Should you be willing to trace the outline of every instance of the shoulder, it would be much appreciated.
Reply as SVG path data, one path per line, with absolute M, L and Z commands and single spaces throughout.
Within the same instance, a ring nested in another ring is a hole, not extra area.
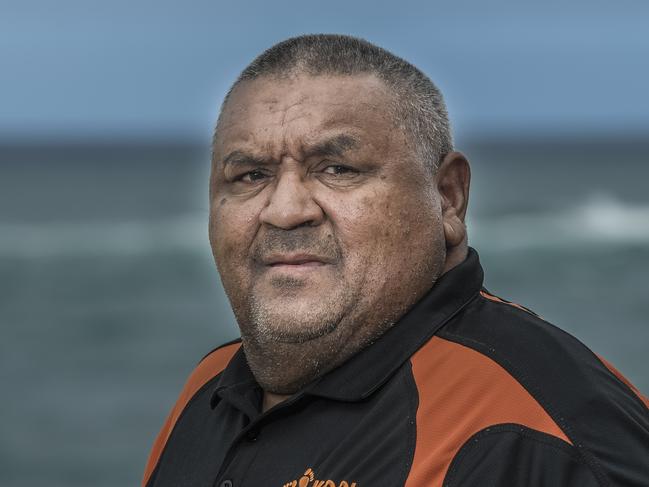
M 175 423 L 180 415 L 194 396 L 209 383 L 214 379 L 218 377 L 228 364 L 241 345 L 240 338 L 217 347 L 202 358 L 189 376 L 170 414 L 168 421 L 171 420 L 171 428 Z
M 497 349 L 457 330 L 457 321 L 464 327 L 467 313 L 471 313 L 472 303 L 446 325 L 411 357 L 412 374 L 418 395 L 418 406 L 416 414 L 417 439 L 409 485 L 485 485 L 468 479 L 466 472 L 479 472 L 485 482 L 497 485 L 523 485 L 512 481 L 511 471 L 529 471 L 518 462 L 527 462 L 523 457 L 542 458 L 544 463 L 565 464 L 567 458 L 557 458 L 555 453 L 573 450 L 572 441 L 558 422 L 509 370 L 491 357 L 489 352 Z M 499 480 L 484 476 L 484 469 L 499 475 Z
M 142 485 L 146 485 L 154 470 L 169 438 L 175 426 L 183 411 L 195 395 L 214 379 L 221 374 L 241 345 L 240 338 L 232 341 L 215 348 L 201 359 L 189 376 L 174 406 L 168 416 L 153 445 L 147 464 Z
M 527 308 L 505 300 L 483 290 L 464 312 L 440 331 L 440 337 L 473 350 L 496 363 L 528 390 L 536 399 L 542 401 L 545 407 L 551 403 L 560 404 L 562 413 L 582 406 L 584 397 L 600 396 L 605 389 L 610 395 L 627 401 L 632 409 L 644 413 L 648 412 L 644 397 L 610 364 L 597 355 L 575 337 L 543 319 Z M 578 397 L 577 392 L 587 395 Z
M 465 310 L 448 323 L 427 346 L 430 350 L 427 355 L 424 347 L 419 353 L 425 357 L 436 349 L 446 351 L 453 368 L 458 369 L 463 382 L 459 388 L 474 396 L 471 406 L 483 415 L 493 415 L 492 409 L 509 410 L 506 414 L 497 415 L 500 422 L 519 424 L 563 440 L 574 447 L 582 461 L 586 463 L 604 486 L 608 483 L 630 485 L 629 479 L 641 478 L 649 482 L 645 463 L 649 450 L 649 412 L 644 398 L 615 370 L 574 337 L 544 320 L 526 308 L 499 298 L 483 290 Z M 481 407 L 485 396 L 491 403 Z M 413 358 L 413 370 L 417 358 L 416 354 Z
M 213 349 L 200 360 L 189 376 L 185 384 L 178 400 L 177 406 L 182 403 L 182 409 L 187 403 L 200 389 L 223 371 L 230 361 L 241 345 L 241 340 L 238 338 Z
M 236 339 L 221 345 L 215 348 L 205 355 L 199 362 L 188 378 L 185 388 L 189 386 L 190 390 L 197 386 L 200 387 L 223 371 L 239 348 L 241 347 L 241 338 Z

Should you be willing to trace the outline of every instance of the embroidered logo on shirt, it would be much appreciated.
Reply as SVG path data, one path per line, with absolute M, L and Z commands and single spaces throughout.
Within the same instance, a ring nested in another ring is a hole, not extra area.
M 314 471 L 310 468 L 308 468 L 299 480 L 294 480 L 283 485 L 283 487 L 357 487 L 356 482 L 348 482 L 344 480 L 337 483 L 332 480 L 316 480 Z

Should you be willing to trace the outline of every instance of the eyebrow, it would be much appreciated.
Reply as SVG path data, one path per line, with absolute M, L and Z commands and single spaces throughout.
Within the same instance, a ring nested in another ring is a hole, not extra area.
M 348 134 L 340 134 L 316 143 L 305 150 L 304 157 L 305 159 L 313 156 L 329 156 L 340 157 L 346 152 L 359 146 L 359 142 L 357 138 Z
M 359 146 L 359 142 L 357 138 L 348 134 L 340 134 L 315 143 L 306 149 L 303 156 L 304 159 L 315 156 L 325 156 L 340 157 L 346 152 Z M 230 165 L 265 165 L 272 164 L 272 160 L 268 158 L 254 155 L 241 150 L 234 150 L 227 155 L 223 160 L 223 167 Z
M 223 160 L 223 167 L 230 165 L 265 165 L 271 162 L 268 158 L 261 157 L 250 154 L 240 150 L 235 150 L 228 154 Z

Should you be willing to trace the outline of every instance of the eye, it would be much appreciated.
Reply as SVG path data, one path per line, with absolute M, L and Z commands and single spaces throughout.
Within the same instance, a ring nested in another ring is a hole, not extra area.
M 246 183 L 253 183 L 257 182 L 266 178 L 267 176 L 263 171 L 259 170 L 253 170 L 239 175 L 234 178 L 234 181 L 240 181 Z
M 359 173 L 355 169 L 342 165 L 328 165 L 321 171 L 326 174 L 337 175 L 349 175 Z

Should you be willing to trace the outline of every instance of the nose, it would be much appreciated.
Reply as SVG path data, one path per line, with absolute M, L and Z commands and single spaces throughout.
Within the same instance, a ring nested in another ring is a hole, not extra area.
M 310 190 L 306 185 L 301 175 L 294 171 L 279 174 L 266 205 L 260 213 L 260 222 L 287 230 L 301 226 L 315 226 L 321 224 L 324 218 L 324 214 L 322 209 L 313 198 Z

